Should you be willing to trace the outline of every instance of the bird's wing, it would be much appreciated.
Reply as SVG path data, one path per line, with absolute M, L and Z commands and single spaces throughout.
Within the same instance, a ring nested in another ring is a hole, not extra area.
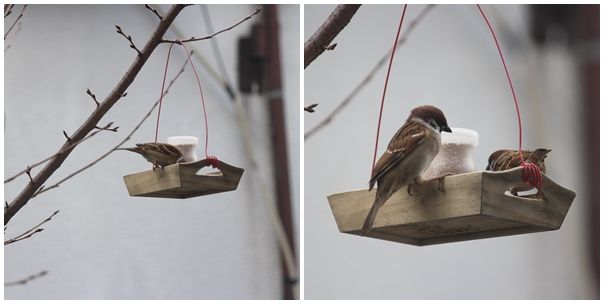
M 160 144 L 158 147 L 159 150 L 163 153 L 167 155 L 178 155 L 179 157 L 182 156 L 182 152 L 179 149 L 172 145 L 168 144 Z
M 424 125 L 415 121 L 411 120 L 405 123 L 397 132 L 393 137 L 389 144 L 385 153 L 381 156 L 376 165 L 369 183 L 370 185 L 369 189 L 371 190 L 378 179 L 379 179 L 408 155 L 423 142 L 430 132 Z

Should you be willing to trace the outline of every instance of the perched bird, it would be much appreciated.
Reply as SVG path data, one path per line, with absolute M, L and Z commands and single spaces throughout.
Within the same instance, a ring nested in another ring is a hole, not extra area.
M 181 161 L 183 154 L 179 149 L 172 145 L 163 143 L 146 143 L 142 144 L 136 144 L 136 147 L 128 148 L 120 148 L 116 150 L 125 150 L 137 153 L 143 156 L 146 160 L 150 162 L 156 167 L 158 166 L 163 168 L 164 167 Z
M 372 226 L 378 211 L 385 202 L 397 191 L 405 186 L 410 187 L 412 183 L 419 185 L 424 182 L 420 176 L 428 167 L 441 148 L 440 131 L 452 132 L 442 111 L 434 106 L 424 105 L 414 108 L 405 123 L 392 138 L 385 153 L 381 156 L 374 168 L 369 184 L 369 190 L 373 189 L 374 185 L 378 184 L 375 200 L 365 220 L 362 230 L 360 235 L 365 235 Z
M 495 171 L 503 171 L 517 167 L 521 165 L 520 155 L 517 150 L 507 149 L 502 149 L 494 152 L 489 156 L 488 163 L 486 170 Z M 527 150 L 522 150 L 522 156 L 526 163 L 534 163 L 542 173 L 546 174 L 545 159 L 551 150 L 551 149 L 540 148 L 533 151 Z M 517 196 L 519 191 L 526 191 L 532 188 L 529 185 L 521 187 L 515 187 L 510 190 L 512 194 Z

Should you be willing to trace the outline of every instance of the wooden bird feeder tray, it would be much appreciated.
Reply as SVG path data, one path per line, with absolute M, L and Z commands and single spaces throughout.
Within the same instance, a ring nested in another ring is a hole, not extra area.
M 444 192 L 438 190 L 438 181 L 431 181 L 420 187 L 416 187 L 414 195 L 409 197 L 406 187 L 393 195 L 378 212 L 373 227 L 365 236 L 374 238 L 420 246 L 528 233 L 555 230 L 560 228 L 576 194 L 572 191 L 557 184 L 543 174 L 543 189 L 546 199 L 538 198 L 534 195 L 522 196 L 513 196 L 508 190 L 515 186 L 524 185 L 521 168 L 515 168 L 510 170 L 498 172 L 478 172 L 449 176 L 444 179 Z M 328 199 L 340 232 L 358 235 L 375 198 L 375 189 L 370 192 L 366 189 L 330 195 Z
M 218 167 L 219 171 L 206 174 L 197 174 L 202 167 L 210 166 L 210 162 L 207 158 L 199 161 L 187 163 L 179 163 L 171 165 L 165 167 L 124 176 L 124 180 L 131 196 L 169 198 L 188 198 L 235 190 L 237 187 L 244 171 L 244 169 L 232 166 L 221 161 L 218 161 Z

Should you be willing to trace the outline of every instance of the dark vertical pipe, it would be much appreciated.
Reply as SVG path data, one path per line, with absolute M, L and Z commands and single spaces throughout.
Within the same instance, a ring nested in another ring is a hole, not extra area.
M 276 5 L 264 5 L 263 18 L 264 16 L 265 43 L 266 59 L 265 88 L 264 92 L 268 99 L 272 129 L 272 142 L 276 195 L 279 213 L 287 235 L 290 247 L 294 249 L 293 242 L 293 231 L 292 218 L 290 185 L 288 165 L 285 118 L 284 117 L 284 105 L 282 95 L 281 70 L 279 40 L 279 32 Z M 282 270 L 284 279 L 283 292 L 283 298 L 287 300 L 294 298 L 293 291 L 291 279 L 288 274 L 283 257 L 282 258 Z
M 586 144 L 584 151 L 586 151 L 584 164 L 587 170 L 588 194 L 588 218 L 587 223 L 589 234 L 589 241 L 592 264 L 592 273 L 596 286 L 600 287 L 600 202 L 599 198 L 600 182 L 600 149 L 599 117 L 600 99 L 600 60 L 599 39 L 600 9 L 599 5 L 578 5 L 571 30 L 577 38 L 578 53 L 580 57 L 579 62 L 583 86 L 582 87 L 585 118 L 584 123 L 584 140 Z
M 599 295 L 600 277 L 600 202 L 599 198 L 600 190 L 599 184 L 600 180 L 600 149 L 599 117 L 600 99 L 600 60 L 599 39 L 600 9 L 599 5 L 532 5 L 532 34 L 539 46 L 544 44 L 548 31 L 552 28 L 565 31 L 576 59 L 581 80 L 580 88 L 582 100 L 575 103 L 582 109 L 578 118 L 583 128 L 583 155 L 578 157 L 582 162 L 586 176 L 587 188 L 586 198 L 587 210 L 585 224 L 587 228 L 587 235 L 584 236 L 587 240 L 594 286 L 598 289 L 595 296 Z

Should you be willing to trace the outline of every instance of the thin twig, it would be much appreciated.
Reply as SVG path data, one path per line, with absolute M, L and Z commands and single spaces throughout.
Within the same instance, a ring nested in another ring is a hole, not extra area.
M 72 178 L 87 169 L 93 166 L 105 158 L 118 149 L 122 147 L 140 127 L 151 115 L 157 106 L 159 105 L 160 99 L 158 99 L 152 106 L 150 109 L 141 120 L 127 136 L 120 142 L 115 146 L 95 160 L 83 167 L 75 171 L 67 176 L 56 183 L 48 187 L 41 187 L 34 195 L 34 197 L 42 193 L 47 191 L 58 187 L 63 183 L 69 179 Z M 188 62 L 188 60 L 186 60 L 179 71 L 175 76 L 169 83 L 163 93 L 164 97 L 169 91 L 169 90 L 182 73 L 183 73 Z M 191 56 L 193 53 L 191 51 Z
M 110 93 L 100 105 L 88 117 L 76 131 L 72 135 L 72 141 L 76 142 L 82 139 L 92 130 L 119 99 L 134 80 L 161 41 L 163 36 L 175 19 L 185 6 L 177 4 L 172 6 L 168 12 L 160 22 L 142 50 L 142 54 L 136 57 L 131 65 Z M 34 177 L 34 181 L 27 184 L 19 194 L 9 205 L 5 212 L 4 221 L 5 225 L 13 218 L 16 213 L 28 203 L 34 194 L 46 181 L 63 163 L 74 149 L 67 149 L 61 154 L 55 157 L 47 163 L 45 167 Z M 66 143 L 59 149 L 62 150 L 71 143 Z
M 5 287 L 12 286 L 20 285 L 24 285 L 31 281 L 44 276 L 48 274 L 48 271 L 42 271 L 40 273 L 28 276 L 29 277 L 16 281 L 3 283 Z
M 117 132 L 119 128 L 119 126 L 113 127 L 114 128 L 106 127 L 100 127 L 96 126 L 93 128 L 100 130 L 104 130 L 113 132 Z
M 304 138 L 306 140 L 315 134 L 330 123 L 353 99 L 370 81 L 378 70 L 387 62 L 387 59 L 392 50 L 390 48 L 386 53 L 369 72 L 353 89 L 336 107 L 334 110 L 315 126 L 305 133 Z M 413 30 L 435 5 L 431 4 L 426 6 L 409 25 L 397 43 L 397 49 L 406 41 Z
M 17 25 L 17 27 L 12 36 L 12 40 L 14 41 L 19 33 L 21 32 L 22 28 L 22 22 L 18 22 Z M 12 47 L 12 43 L 9 42 L 6 46 L 4 50 L 5 52 Z
M 8 35 L 14 27 L 19 21 L 23 16 L 24 12 L 28 5 L 26 5 L 28 4 L 24 5 L 19 16 L 16 19 L 5 34 L 4 35 L 4 39 L 5 41 Z M 7 15 L 8 14 L 5 14 L 5 19 Z M 10 14 L 10 11 L 9 12 Z
M 154 8 L 147 4 L 145 4 L 145 8 L 146 8 L 152 12 L 161 20 L 164 18 L 158 13 L 157 9 Z
M 307 112 L 313 113 L 315 112 L 314 108 L 318 106 L 318 104 L 312 104 L 306 107 L 304 107 L 304 110 Z
M 236 98 L 233 87 L 232 82 L 227 71 L 218 42 L 218 39 L 211 39 L 210 42 L 217 65 L 222 77 L 221 78 L 223 86 L 226 92 L 229 96 L 232 102 L 234 102 Z M 209 12 L 209 8 L 207 4 L 203 4 L 199 6 L 202 14 L 202 18 L 204 21 L 206 28 L 207 34 L 211 34 L 215 31 L 210 13 Z M 201 53 L 195 53 L 198 55 Z
M 96 95 L 92 93 L 90 89 L 88 88 L 86 92 L 93 100 L 98 108 L 99 104 L 99 103 L 96 98 Z
M 72 140 L 68 135 L 65 130 L 63 130 L 63 134 L 69 144 L 70 142 L 71 144 Z
M 4 242 L 4 245 L 12 244 L 13 243 L 29 238 L 35 234 L 43 231 L 43 228 L 38 228 L 47 222 L 48 222 L 57 214 L 59 213 L 59 210 L 56 210 L 47 218 L 37 225 L 23 233 L 19 235 Z
M 8 17 L 12 12 L 13 7 L 14 9 L 15 4 L 5 4 L 4 7 L 4 18 Z
M 31 167 L 27 166 L 27 167 L 25 171 L 25 172 L 29 178 L 31 183 L 32 181 L 33 183 L 33 180 L 31 174 Z
M 205 40 L 213 38 L 218 35 L 222 33 L 230 30 L 250 19 L 255 15 L 261 12 L 262 10 L 263 9 L 259 8 L 252 13 L 237 23 L 233 25 L 208 36 L 198 38 L 194 37 L 184 40 L 162 40 L 161 43 L 174 43 L 179 44 L 189 42 Z
M 334 43 L 330 45 L 325 48 L 325 50 L 329 50 L 329 51 L 333 50 L 337 47 L 337 43 Z
M 304 69 L 311 63 L 329 47 L 333 39 L 344 29 L 361 5 L 338 5 L 324 22 L 310 38 L 304 43 Z
M 116 25 L 115 24 L 116 30 L 116 32 L 123 36 L 124 37 L 129 41 L 130 45 L 130 47 L 137 51 L 137 52 L 140 57 L 142 54 L 142 53 L 135 45 L 131 36 L 124 33 L 120 26 Z
M 101 128 L 97 131 L 93 132 L 81 140 L 70 145 L 64 148 L 58 152 L 38 162 L 31 165 L 29 165 L 26 167 L 32 169 L 63 153 L 68 150 L 73 148 L 81 143 L 97 134 L 103 130 L 105 130 L 111 127 L 113 123 L 114 122 L 109 122 L 105 127 Z M 23 174 L 25 174 L 28 169 L 25 169 L 20 172 L 5 180 L 4 181 L 5 184 L 12 181 L 18 177 Z

